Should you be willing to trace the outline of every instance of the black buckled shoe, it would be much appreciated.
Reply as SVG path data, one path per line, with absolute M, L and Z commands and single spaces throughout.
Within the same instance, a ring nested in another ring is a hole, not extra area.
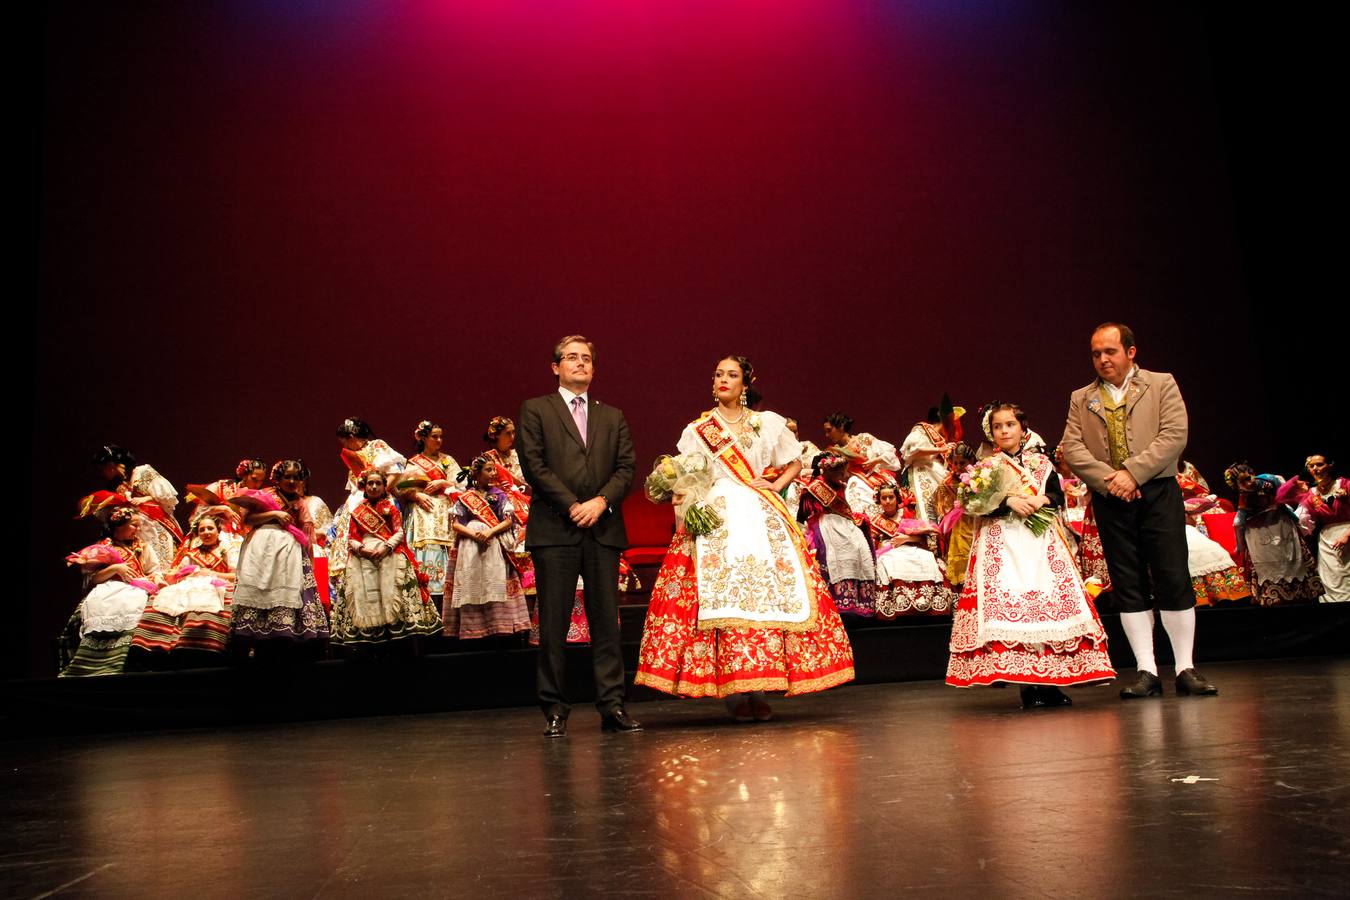
M 1139 670 L 1134 681 L 1122 688 L 1119 693 L 1121 699 L 1134 699 L 1155 696 L 1161 697 L 1163 693 L 1161 682 L 1156 675 L 1145 670 Z
M 606 732 L 613 732 L 617 731 L 628 732 L 642 731 L 642 725 L 630 717 L 623 707 L 618 707 L 601 717 L 601 731 Z
M 546 717 L 546 727 L 542 735 L 548 738 L 560 738 L 566 736 L 566 717 L 558 715 L 551 715 Z
M 1216 696 L 1219 690 L 1194 668 L 1190 668 L 1178 673 L 1176 680 L 1176 690 L 1178 695 L 1205 696 Z

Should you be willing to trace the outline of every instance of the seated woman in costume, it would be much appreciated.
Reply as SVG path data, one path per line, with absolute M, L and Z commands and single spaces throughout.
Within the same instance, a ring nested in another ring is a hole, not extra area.
M 268 487 L 257 491 L 243 490 L 228 501 L 240 512 L 248 532 L 240 551 L 232 609 L 232 639 L 257 645 L 279 640 L 294 642 L 318 642 L 329 637 L 328 621 L 319 598 L 310 551 L 313 541 L 313 523 L 299 491 L 309 472 L 301 459 L 277 461 L 270 470 Z
M 649 478 L 647 495 L 656 502 L 675 501 L 679 526 L 657 577 L 644 628 L 636 683 L 682 697 L 722 697 L 736 721 L 767 720 L 773 715 L 763 692 L 784 690 L 789 696 L 824 690 L 854 678 L 852 651 L 834 602 L 779 492 L 799 473 L 800 445 L 777 413 L 755 411 L 754 369 L 744 356 L 730 356 L 718 360 L 711 382 L 717 405 L 686 426 L 677 445 L 684 470 L 707 482 L 700 498 L 655 491 Z M 781 471 L 773 483 L 761 476 L 771 466 Z M 697 525 L 697 535 L 688 530 L 691 521 Z
M 446 577 L 452 565 L 451 556 L 457 538 L 451 526 L 451 507 L 458 491 L 457 478 L 461 468 L 455 459 L 442 451 L 444 440 L 443 427 L 430 420 L 421 420 L 415 429 L 416 452 L 411 456 L 399 485 L 400 497 L 405 503 L 407 537 L 421 572 L 426 576 L 428 589 L 437 607 L 441 608 Z
M 1254 582 L 1254 603 L 1264 606 L 1317 601 L 1324 591 L 1310 550 L 1304 541 L 1294 512 L 1276 498 L 1285 479 L 1271 474 L 1257 474 L 1247 463 L 1235 463 L 1224 472 L 1225 482 L 1238 493 L 1237 514 L 1234 524 L 1239 561 L 1248 569 L 1248 582 Z
M 351 511 L 346 539 L 348 560 L 341 593 L 332 598 L 331 638 L 334 644 L 375 644 L 411 636 L 433 634 L 440 630 L 441 620 L 406 541 L 401 513 L 387 493 L 386 474 L 372 467 L 358 478 L 364 497 Z
M 876 506 L 869 514 L 868 519 L 876 551 L 876 616 L 888 620 L 903 615 L 949 615 L 951 610 L 953 595 L 945 580 L 942 562 L 937 558 L 938 540 L 937 525 L 918 517 L 914 497 L 894 484 L 886 484 L 877 490 Z
M 490 454 L 481 454 L 459 473 L 458 478 L 464 485 L 451 507 L 452 527 L 457 537 L 454 569 L 445 606 L 444 635 L 461 639 L 475 639 L 530 631 L 530 619 L 525 596 L 512 556 L 514 519 L 510 498 L 497 486 L 500 477 Z
M 1046 523 L 1042 510 L 1059 507 L 1063 496 L 1050 458 L 1025 447 L 1029 431 L 1025 414 L 1016 404 L 997 402 L 986 408 L 981 427 L 996 451 L 970 473 L 969 488 L 982 482 L 989 487 L 970 497 L 963 491 L 963 506 L 977 512 L 981 501 L 991 505 L 978 516 L 967 576 L 954 615 L 946 683 L 958 687 L 1019 683 L 1023 709 L 1070 705 L 1060 686 L 1109 682 L 1115 675 L 1108 656 L 1106 636 L 1056 518 Z
M 205 662 L 226 651 L 230 633 L 230 599 L 233 589 L 237 551 L 226 546 L 222 539 L 224 518 L 205 512 L 196 517 L 187 538 L 164 575 L 168 584 L 151 596 L 150 603 L 133 633 L 132 655 L 172 654 L 175 659 L 206 654 Z M 143 658 L 141 665 L 150 664 Z
M 822 426 L 825 439 L 825 451 L 838 450 L 847 461 L 849 475 L 844 498 L 853 511 L 862 514 L 871 503 L 876 490 L 886 481 L 894 481 L 902 466 L 894 445 L 865 432 L 853 434 L 854 420 L 842 411 L 827 415 Z
M 863 515 L 855 513 L 845 498 L 845 491 L 852 483 L 846 458 L 827 451 L 819 455 L 814 464 L 815 474 L 802 495 L 798 513 L 823 578 L 827 582 L 836 607 L 841 614 L 869 618 L 876 616 L 876 571 L 872 544 Z
M 150 603 L 150 597 L 163 583 L 157 558 L 139 536 L 142 524 L 138 509 L 125 495 L 103 489 L 81 500 L 81 517 L 96 517 L 102 525 L 103 539 L 67 557 L 68 564 L 81 567 L 85 592 L 68 628 L 78 633 L 78 644 L 72 657 L 59 674 L 64 677 L 115 674 L 124 671 L 135 628 Z
M 133 453 L 115 445 L 103 445 L 91 459 L 102 489 L 122 494 L 139 509 L 139 536 L 147 551 L 153 554 L 157 568 L 166 567 L 184 538 L 184 534 L 174 515 L 178 501 L 177 490 L 149 464 L 137 464 Z
M 1207 483 L 1191 463 L 1179 459 L 1177 480 L 1182 493 L 1186 514 L 1186 533 L 1188 552 L 1188 567 L 1198 607 L 1232 603 L 1251 598 L 1252 591 L 1239 566 L 1226 549 L 1208 536 L 1203 517 L 1208 512 L 1219 509 L 1228 501 L 1223 501 L 1210 491 Z

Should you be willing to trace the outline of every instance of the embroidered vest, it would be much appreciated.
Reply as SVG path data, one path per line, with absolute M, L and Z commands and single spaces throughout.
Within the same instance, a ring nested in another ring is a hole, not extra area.
M 1121 469 L 1129 454 L 1126 432 L 1126 411 L 1127 398 L 1123 397 L 1119 402 L 1113 401 L 1105 384 L 1100 384 L 1099 393 L 1105 415 L 1107 429 L 1108 445 L 1111 466 L 1115 469 Z

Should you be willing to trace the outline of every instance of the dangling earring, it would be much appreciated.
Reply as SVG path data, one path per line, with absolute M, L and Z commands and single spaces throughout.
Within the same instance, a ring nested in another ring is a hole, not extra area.
M 743 409 L 747 405 L 746 396 L 747 391 L 743 389 L 743 390 L 739 398 L 740 405 Z

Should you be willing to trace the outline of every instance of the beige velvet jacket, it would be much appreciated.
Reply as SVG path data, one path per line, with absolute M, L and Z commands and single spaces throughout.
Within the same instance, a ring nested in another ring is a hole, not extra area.
M 1188 431 L 1188 416 L 1182 396 L 1172 374 L 1147 371 L 1141 368 L 1136 371 L 1126 395 L 1126 438 L 1129 452 L 1123 466 L 1140 485 L 1156 478 L 1175 477 L 1177 463 L 1186 446 Z M 1100 397 L 1100 380 L 1095 381 L 1073 392 L 1061 446 L 1064 457 L 1072 471 L 1097 493 L 1108 493 L 1105 480 L 1113 470 L 1111 465 L 1105 412 Z

